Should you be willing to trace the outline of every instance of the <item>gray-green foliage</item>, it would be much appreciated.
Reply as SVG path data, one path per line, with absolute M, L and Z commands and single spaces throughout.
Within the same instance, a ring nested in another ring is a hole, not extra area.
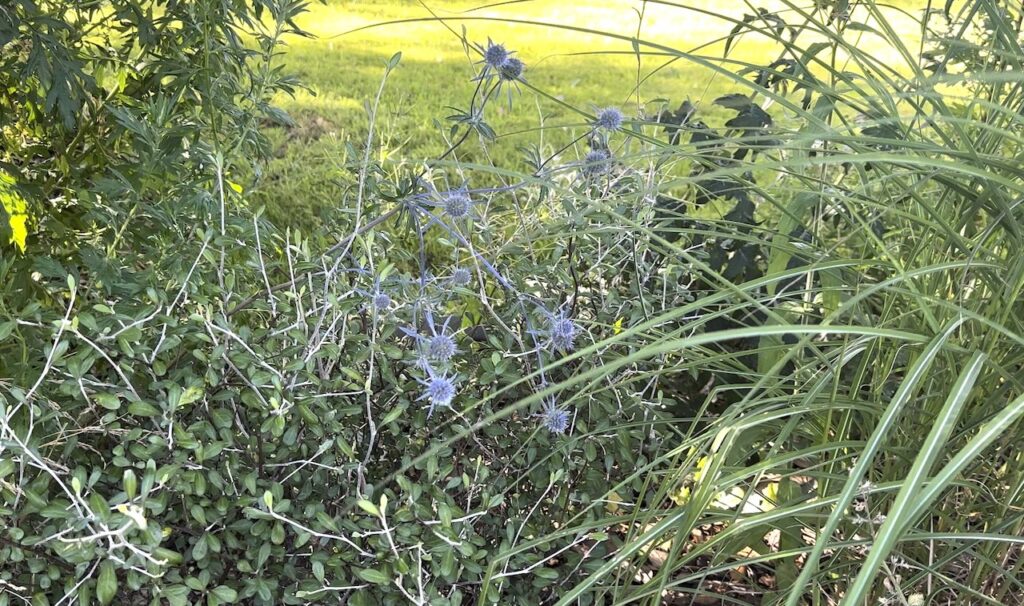
M 715 58 L 635 39 L 634 52 L 699 62 L 731 79 L 737 92 L 714 101 L 730 115 L 718 121 L 690 102 L 654 103 L 596 117 L 581 109 L 575 148 L 527 150 L 522 167 L 460 164 L 460 145 L 489 145 L 489 111 L 524 111 L 524 95 L 548 95 L 524 78 L 499 80 L 501 63 L 479 68 L 481 88 L 453 117 L 450 152 L 425 166 L 374 162 L 380 96 L 368 103 L 369 139 L 350 142 L 343 220 L 320 234 L 284 233 L 247 206 L 248 175 L 260 175 L 259 121 L 272 91 L 293 86 L 269 60 L 302 3 L 221 1 L 38 5 L 24 0 L 0 11 L 2 58 L 2 169 L 13 177 L 33 219 L 26 250 L 0 259 L 0 478 L 0 603 L 160 603 L 657 603 L 710 593 L 755 594 L 767 604 L 966 599 L 999 605 L 1019 594 L 1020 439 L 1022 343 L 1021 167 L 1020 15 L 1006 3 L 983 0 L 924 15 L 943 30 L 922 49 L 908 48 L 875 2 L 820 1 L 723 23 L 726 53 L 750 34 L 779 40 L 780 57 L 763 65 L 718 66 Z M 897 66 L 857 50 L 859 35 L 882 37 L 905 61 Z M 424 400 L 436 375 L 458 386 L 452 402 Z M 61 75 L 59 87 L 33 53 L 40 44 Z M 458 351 L 431 350 L 429 337 L 451 333 Z M 454 194 L 471 197 L 468 217 L 446 205 Z M 381 68 L 384 79 L 401 65 L 398 55 Z M 497 188 L 472 189 L 482 172 Z M 239 41 L 255 34 L 256 51 Z M 727 574 L 743 564 L 750 577 Z

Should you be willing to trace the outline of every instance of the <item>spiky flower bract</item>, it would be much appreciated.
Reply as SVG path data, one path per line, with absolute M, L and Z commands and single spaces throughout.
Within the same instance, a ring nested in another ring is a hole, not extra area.
M 501 44 L 496 44 L 488 40 L 488 44 L 484 52 L 484 62 L 487 67 L 496 70 L 500 70 L 501 66 L 509 59 L 509 51 Z
M 563 316 L 558 316 L 550 319 L 549 337 L 552 347 L 563 352 L 571 351 L 574 347 L 575 340 L 579 329 L 575 322 L 570 318 Z
M 428 383 L 424 394 L 431 404 L 445 406 L 449 405 L 455 394 L 455 385 L 448 377 L 436 376 L 430 379 Z
M 542 425 L 549 431 L 554 434 L 563 434 L 568 429 L 570 417 L 569 411 L 558 408 L 554 399 L 546 399 L 540 418 Z
M 437 407 L 449 407 L 456 394 L 457 388 L 454 379 L 456 377 L 436 373 L 433 369 L 429 369 L 427 378 L 418 381 L 424 386 L 424 391 L 416 401 L 426 400 L 429 406 L 428 411 L 428 419 L 433 413 Z
M 388 309 L 392 303 L 392 298 L 386 293 L 378 292 L 373 295 L 371 303 L 376 310 L 381 311 Z
M 542 339 L 538 344 L 541 348 L 546 349 L 553 353 L 560 352 L 565 353 L 573 350 L 575 346 L 575 341 L 580 332 L 580 326 L 563 310 L 556 313 L 544 311 L 545 319 L 545 325 L 543 329 L 529 331 Z
M 512 81 L 520 79 L 524 71 L 525 65 L 521 60 L 515 57 L 508 57 L 498 68 L 499 77 L 503 80 L 508 81 Z
M 477 79 L 490 82 L 493 73 L 497 73 L 497 82 L 492 90 L 498 94 L 503 89 L 507 92 L 509 110 L 512 106 L 512 96 L 513 88 L 519 92 L 519 82 L 523 80 L 523 74 L 525 70 L 525 66 L 524 62 L 510 53 L 492 73 L 490 66 L 486 67 Z
M 472 275 L 469 269 L 461 267 L 457 267 L 451 272 L 450 280 L 452 285 L 458 287 L 464 287 L 469 285 L 472 279 Z
M 452 358 L 459 353 L 455 339 L 448 331 L 448 324 L 451 318 L 447 318 L 439 328 L 435 323 L 432 314 L 428 309 L 425 314 L 427 334 L 422 334 L 411 328 L 400 328 L 404 333 L 416 340 L 419 352 L 418 360 L 424 363 L 429 369 L 431 361 L 445 365 L 449 364 Z
M 612 131 L 619 130 L 623 124 L 624 118 L 623 114 L 619 109 L 610 107 L 600 110 L 593 125 L 596 128 Z
M 375 276 L 372 289 L 368 290 L 357 288 L 354 291 L 364 298 L 363 310 L 370 311 L 383 313 L 391 310 L 394 305 L 394 301 L 390 294 L 383 289 L 381 276 Z M 364 274 L 370 273 L 364 269 L 358 269 L 357 273 Z
M 607 172 L 610 168 L 610 163 L 611 153 L 606 149 L 598 148 L 592 150 L 586 154 L 583 164 L 582 171 L 586 176 L 596 176 Z
M 428 338 L 427 343 L 427 352 L 429 357 L 440 362 L 445 363 L 449 362 L 457 352 L 456 344 L 453 338 L 447 334 L 441 333 Z
M 453 222 L 460 223 L 468 221 L 478 221 L 482 218 L 475 213 L 474 208 L 479 201 L 473 198 L 466 186 L 446 191 L 437 191 L 424 200 L 425 205 L 439 209 L 442 215 Z
M 443 206 L 444 213 L 451 218 L 457 220 L 461 220 L 470 216 L 472 201 L 466 192 L 458 190 L 448 192 L 444 195 Z

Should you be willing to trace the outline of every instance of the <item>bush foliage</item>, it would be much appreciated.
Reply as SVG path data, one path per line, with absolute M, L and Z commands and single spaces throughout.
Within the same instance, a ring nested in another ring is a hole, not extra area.
M 922 47 L 909 46 L 877 3 L 823 0 L 760 11 L 723 23 L 723 59 L 624 36 L 639 61 L 694 61 L 728 78 L 737 91 L 704 105 L 683 98 L 577 108 L 578 123 L 559 126 L 572 142 L 553 148 L 541 134 L 516 167 L 477 162 L 498 135 L 488 122 L 495 112 L 525 111 L 530 96 L 553 96 L 531 84 L 532 61 L 507 44 L 460 35 L 475 73 L 475 92 L 461 108 L 447 108 L 446 152 L 428 162 L 383 162 L 376 153 L 381 93 L 367 101 L 368 138 L 350 141 L 335 221 L 313 234 L 279 229 L 248 201 L 266 160 L 265 124 L 289 120 L 270 100 L 297 87 L 277 59 L 306 4 L 289 0 L 115 0 L 100 2 L 18 0 L 0 8 L 0 199 L 4 204 L 0 288 L 0 603 L 517 604 L 683 603 L 712 595 L 736 603 L 1016 603 L 1020 595 L 1022 356 L 1024 265 L 1021 255 L 1021 12 L 1011 1 L 950 2 L 919 13 Z M 780 55 L 760 65 L 731 63 L 730 52 L 752 35 L 775 39 Z M 859 50 L 863 36 L 884 41 L 901 64 Z M 382 64 L 381 91 L 403 57 Z

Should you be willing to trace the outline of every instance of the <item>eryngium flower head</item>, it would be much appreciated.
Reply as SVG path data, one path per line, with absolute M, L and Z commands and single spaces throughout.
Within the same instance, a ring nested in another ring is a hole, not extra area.
M 472 275 L 469 269 L 460 267 L 456 267 L 452 272 L 450 279 L 452 285 L 459 287 L 464 287 L 469 285 L 472 279 Z
M 564 434 L 569 425 L 569 411 L 557 408 L 555 404 L 554 400 L 549 400 L 545 403 L 541 417 L 541 424 L 552 433 L 557 434 Z
M 611 156 L 609 151 L 602 148 L 594 149 L 587 153 L 584 159 L 584 163 L 582 169 L 584 174 L 588 176 L 594 176 L 602 174 L 606 172 L 610 169 L 610 160 Z
M 429 357 L 443 363 L 447 363 L 457 352 L 456 343 L 452 337 L 442 332 L 432 336 L 427 339 L 427 353 Z
M 593 127 L 611 131 L 615 131 L 622 127 L 624 117 L 619 109 L 610 107 L 601 110 L 598 114 Z
M 422 334 L 412 327 L 400 327 L 401 331 L 416 341 L 419 356 L 418 362 L 426 361 L 429 369 L 429 361 L 434 361 L 446 365 L 459 352 L 454 338 L 448 331 L 448 325 L 452 318 L 450 315 L 439 327 L 434 321 L 433 315 L 428 309 L 425 313 L 427 334 Z
M 432 415 L 435 407 L 449 407 L 456 393 L 456 387 L 454 381 L 454 377 L 449 377 L 442 374 L 437 374 L 430 372 L 427 380 L 419 380 L 424 387 L 424 391 L 418 399 L 418 401 L 427 400 L 429 405 L 428 412 L 428 417 Z
M 381 292 L 376 292 L 372 298 L 372 306 L 379 311 L 387 310 L 392 304 L 392 299 L 388 294 Z
M 380 313 L 384 313 L 390 311 L 394 305 L 394 301 L 390 295 L 382 288 L 382 280 L 379 275 L 374 278 L 372 289 L 366 290 L 356 287 L 355 292 L 362 296 L 364 301 L 363 309 L 366 311 L 372 311 Z M 366 274 L 368 271 L 364 269 L 358 269 L 358 273 Z
M 468 194 L 462 191 L 451 191 L 444 194 L 443 207 L 444 213 L 453 219 L 457 220 L 461 220 L 469 217 L 471 211 L 472 201 Z
M 579 328 L 573 320 L 560 314 L 552 317 L 549 321 L 549 327 L 548 334 L 551 346 L 560 351 L 567 352 L 572 350 Z
M 484 61 L 487 66 L 492 69 L 499 70 L 509 57 L 509 53 L 503 45 L 494 43 L 488 40 L 488 45 L 484 52 Z
M 552 353 L 561 352 L 568 352 L 574 349 L 576 339 L 581 331 L 579 325 L 569 317 L 564 309 L 554 313 L 542 309 L 544 320 L 544 327 L 527 331 L 535 336 L 537 346 L 547 350 Z
M 522 61 L 515 57 L 508 57 L 501 64 L 498 69 L 499 77 L 503 80 L 511 81 L 513 80 L 517 80 L 521 77 L 525 67 Z

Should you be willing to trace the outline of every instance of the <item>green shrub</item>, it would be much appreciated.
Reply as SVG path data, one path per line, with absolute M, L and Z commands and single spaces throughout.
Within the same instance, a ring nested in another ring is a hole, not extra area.
M 100 5 L 20 3 L 0 13 L 0 41 L 22 50 L 3 54 L 3 198 L 9 226 L 29 217 L 24 249 L 13 227 L 0 264 L 0 426 L 1 602 L 16 602 L 456 604 L 684 603 L 695 596 L 774 603 L 1009 601 L 1020 595 L 1020 431 L 1023 262 L 1019 254 L 1022 189 L 1019 12 L 992 0 L 925 14 L 926 51 L 910 49 L 877 4 L 835 1 L 749 15 L 724 24 L 726 60 L 744 36 L 768 36 L 779 44 L 778 60 L 726 69 L 708 57 L 629 37 L 639 61 L 656 52 L 716 69 L 737 91 L 715 100 L 716 111 L 677 99 L 618 109 L 605 99 L 582 111 L 568 147 L 533 146 L 519 167 L 460 162 L 464 147 L 491 145 L 494 111 L 522 111 L 534 89 L 506 48 L 465 40 L 480 85 L 462 107 L 451 110 L 450 149 L 426 164 L 376 162 L 381 93 L 368 103 L 367 139 L 351 142 L 339 175 L 345 212 L 317 234 L 281 230 L 249 206 L 250 176 L 260 175 L 266 146 L 257 128 L 272 93 L 294 85 L 271 66 L 276 47 L 302 3 L 125 2 Z M 898 65 L 858 50 L 858 37 L 876 36 L 905 61 Z M 402 58 L 383 64 L 382 92 Z

